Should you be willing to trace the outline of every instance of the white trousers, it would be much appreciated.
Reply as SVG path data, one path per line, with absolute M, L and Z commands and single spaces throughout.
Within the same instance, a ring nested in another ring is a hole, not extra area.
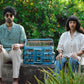
M 22 52 L 21 51 L 20 49 L 16 50 L 12 50 L 8 52 L 3 48 L 1 53 L 0 54 L 0 79 L 2 77 L 2 73 L 3 65 L 4 63 L 10 61 L 11 59 L 13 66 L 13 78 L 18 78 L 19 76 L 19 74 L 20 66 L 23 61 L 21 57 Z

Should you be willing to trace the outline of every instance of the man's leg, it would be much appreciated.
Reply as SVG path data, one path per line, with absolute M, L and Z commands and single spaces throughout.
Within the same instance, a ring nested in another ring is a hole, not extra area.
M 0 52 L 0 84 L 2 84 L 2 71 L 3 59 L 3 52 Z
M 12 59 L 13 67 L 13 80 L 14 78 L 13 84 L 18 84 L 18 80 L 19 74 L 20 66 L 23 60 L 21 58 L 21 54 L 22 54 L 20 49 L 16 50 L 11 50 L 9 53 Z
M 64 65 L 66 62 L 67 61 L 65 57 L 64 57 L 59 61 L 60 60 L 56 60 L 55 68 L 55 72 L 58 73 L 59 73 L 59 70 L 62 70 L 61 66 L 61 64 L 63 68 L 64 66 Z
M 6 61 L 6 56 L 7 58 L 8 54 L 5 49 L 2 49 L 2 51 L 0 51 L 0 84 L 2 84 L 2 68 L 4 67 L 2 67 L 4 62 Z

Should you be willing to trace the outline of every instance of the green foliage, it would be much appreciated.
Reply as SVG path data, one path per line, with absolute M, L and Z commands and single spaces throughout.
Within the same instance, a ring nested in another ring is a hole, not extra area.
M 61 34 L 65 31 L 65 24 L 67 19 L 70 15 L 74 15 L 78 17 L 79 18 L 82 25 L 84 28 L 84 16 L 83 18 L 84 12 L 84 2 L 81 0 L 1 0 L 0 5 L 0 24 L 2 24 L 6 21 L 4 21 L 3 13 L 3 9 L 7 6 L 12 6 L 17 10 L 17 14 L 14 20 L 15 22 L 24 26 L 26 32 L 27 38 L 52 38 L 54 41 L 55 47 L 55 51 L 56 53 L 56 48 Z
M 79 72 L 78 73 L 76 72 L 74 73 L 72 71 L 70 65 L 68 64 L 69 67 L 69 70 L 68 69 L 65 70 L 65 72 L 63 71 L 63 68 L 62 71 L 59 71 L 59 74 L 56 73 L 52 69 L 48 68 L 48 70 L 45 70 L 45 69 L 41 70 L 44 73 L 44 82 L 41 81 L 35 76 L 35 78 L 37 80 L 38 84 L 84 84 L 84 80 L 83 79 L 84 79 L 84 74 L 83 73 L 81 74 L 81 67 L 79 67 Z M 68 72 L 66 73 L 66 71 Z M 52 74 L 54 74 L 52 75 Z M 48 70 L 49 70 L 49 71 Z M 54 75 L 54 76 L 53 76 Z

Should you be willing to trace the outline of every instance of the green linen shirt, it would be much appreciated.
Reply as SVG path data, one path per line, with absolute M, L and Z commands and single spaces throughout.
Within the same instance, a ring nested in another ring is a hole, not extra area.
M 8 30 L 6 23 L 2 24 L 0 27 L 0 44 L 4 46 L 3 47 L 8 51 L 11 50 L 13 44 L 20 43 L 21 43 L 25 42 L 26 38 L 26 35 L 23 27 L 20 25 L 13 22 L 13 26 L 12 24 L 11 30 Z

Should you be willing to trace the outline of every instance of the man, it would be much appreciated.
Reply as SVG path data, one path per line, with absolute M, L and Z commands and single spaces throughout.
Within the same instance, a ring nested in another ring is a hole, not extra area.
M 22 63 L 21 54 L 21 49 L 19 49 L 24 47 L 24 43 L 26 39 L 26 37 L 24 29 L 22 26 L 15 23 L 13 21 L 16 14 L 16 10 L 12 7 L 8 6 L 6 7 L 5 7 L 3 11 L 3 15 L 5 19 L 6 22 L 0 26 L 0 84 L 2 84 L 2 70 L 3 66 L 2 68 L 3 63 L 8 61 L 11 60 L 12 60 L 13 68 L 13 84 L 18 84 L 19 71 L 21 63 Z

